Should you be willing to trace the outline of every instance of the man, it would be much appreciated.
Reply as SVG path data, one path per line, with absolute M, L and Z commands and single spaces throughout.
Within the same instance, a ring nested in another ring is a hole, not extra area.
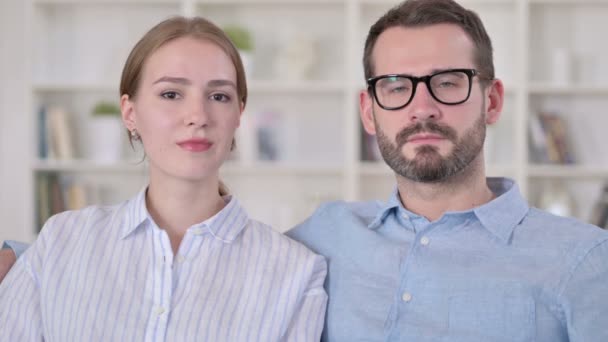
M 503 85 L 494 75 L 491 42 L 478 16 L 449 0 L 409 0 L 392 9 L 372 26 L 366 41 L 363 61 L 368 88 L 360 93 L 360 114 L 365 131 L 376 136 L 384 159 L 396 175 L 397 187 L 386 203 L 331 203 L 322 207 L 310 218 L 287 234 L 328 258 L 329 269 L 326 287 L 329 297 L 324 339 L 330 341 L 565 341 L 608 341 L 608 332 L 603 323 L 608 312 L 608 235 L 596 227 L 570 219 L 557 217 L 528 206 L 512 180 L 485 178 L 483 150 L 486 126 L 498 121 L 503 103 Z
M 338 202 L 323 205 L 311 218 L 286 234 L 327 257 L 329 266 L 326 284 L 329 300 L 323 339 L 327 341 L 552 341 L 608 341 L 608 330 L 601 325 L 608 312 L 608 234 L 596 227 L 571 219 L 556 217 L 528 206 L 511 179 L 485 177 L 483 150 L 486 126 L 499 120 L 504 97 L 502 82 L 494 77 L 491 42 L 478 16 L 450 0 L 409 0 L 389 11 L 371 27 L 365 46 L 364 66 L 369 88 L 360 93 L 361 118 L 366 131 L 376 135 L 384 159 L 395 173 L 397 185 L 387 202 L 344 203 Z

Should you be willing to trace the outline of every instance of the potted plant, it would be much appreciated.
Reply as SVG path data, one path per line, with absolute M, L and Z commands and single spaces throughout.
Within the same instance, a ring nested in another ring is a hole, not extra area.
M 87 150 L 86 157 L 97 162 L 115 162 L 121 159 L 123 142 L 123 126 L 121 120 L 121 112 L 119 106 L 113 102 L 103 101 L 98 101 L 95 105 L 91 112 L 91 117 L 88 121 L 88 133 L 86 138 L 87 144 Z
M 235 46 L 238 50 L 240 55 L 243 62 L 244 68 L 247 75 L 249 77 L 252 71 L 253 63 L 253 54 L 254 46 L 252 36 L 250 32 L 242 26 L 236 25 L 230 25 L 223 28 L 224 31 L 231 40 Z

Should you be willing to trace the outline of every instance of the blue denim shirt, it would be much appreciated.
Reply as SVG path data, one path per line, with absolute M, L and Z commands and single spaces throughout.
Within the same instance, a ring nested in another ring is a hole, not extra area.
M 528 206 L 513 181 L 500 178 L 488 179 L 488 184 L 497 197 L 490 202 L 470 210 L 446 213 L 436 221 L 432 222 L 403 208 L 396 190 L 386 203 L 374 202 L 355 203 L 335 202 L 323 206 L 309 219 L 289 232 L 288 236 L 300 241 L 315 251 L 327 257 L 329 268 L 325 286 L 329 297 L 323 341 L 470 341 L 547 342 L 572 341 L 608 341 L 608 233 L 594 226 L 569 218 L 558 217 Z
M 3 246 L 2 244 L 2 249 L 10 249 L 15 253 L 16 257 L 18 257 L 28 248 L 28 244 L 22 243 L 15 241 L 4 241 Z

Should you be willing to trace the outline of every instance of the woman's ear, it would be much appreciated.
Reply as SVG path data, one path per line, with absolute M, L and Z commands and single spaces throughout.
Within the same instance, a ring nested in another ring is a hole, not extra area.
M 125 94 L 121 96 L 120 103 L 121 115 L 123 123 L 128 130 L 132 131 L 137 128 L 136 125 L 135 110 L 133 101 L 130 99 L 129 95 Z
M 237 127 L 240 127 L 242 115 L 243 115 L 245 108 L 245 104 L 244 102 L 240 102 L 240 106 L 239 111 L 240 111 L 237 124 Z

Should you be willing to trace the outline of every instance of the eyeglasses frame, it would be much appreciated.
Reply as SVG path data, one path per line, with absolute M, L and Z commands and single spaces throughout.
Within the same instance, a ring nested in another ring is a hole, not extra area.
M 415 96 L 418 83 L 422 82 L 426 85 L 427 89 L 433 98 L 439 103 L 447 105 L 456 105 L 464 103 L 469 99 L 472 89 L 473 77 L 477 76 L 481 78 L 481 74 L 475 69 L 458 68 L 456 69 L 447 69 L 428 75 L 417 77 L 405 74 L 390 74 L 377 76 L 367 79 L 368 90 L 380 107 L 386 110 L 399 110 L 409 105 Z M 469 85 L 467 95 L 465 99 L 457 102 L 446 102 L 438 99 L 431 88 L 430 81 L 431 78 L 437 75 L 452 72 L 461 72 L 468 76 Z M 389 78 L 392 77 L 403 77 L 412 80 L 412 93 L 409 100 L 405 104 L 398 107 L 388 107 L 383 105 L 378 99 L 376 91 L 376 83 L 382 79 Z

